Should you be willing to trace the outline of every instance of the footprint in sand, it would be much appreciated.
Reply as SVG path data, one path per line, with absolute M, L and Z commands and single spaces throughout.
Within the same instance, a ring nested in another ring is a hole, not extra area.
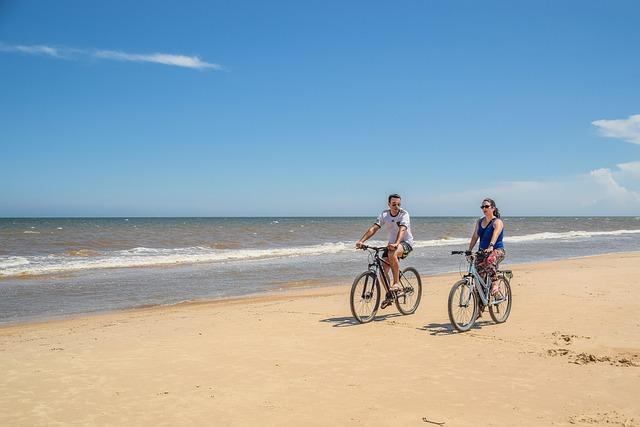
M 552 335 L 556 341 L 553 343 L 556 345 L 571 345 L 575 340 L 580 339 L 592 339 L 588 336 L 580 336 L 572 334 L 564 334 L 558 331 L 554 331 Z
M 630 367 L 636 367 L 640 366 L 640 355 L 625 355 L 603 356 L 597 356 L 587 353 L 581 353 L 576 355 L 572 362 L 579 365 L 602 362 L 606 362 L 613 366 Z
M 547 354 L 550 356 L 564 356 L 571 352 L 569 351 L 571 350 L 561 348 L 559 349 L 551 349 L 547 350 Z
M 561 348 L 557 349 L 548 349 L 545 354 L 552 357 L 561 356 L 565 356 L 568 358 L 568 362 L 579 365 L 585 365 L 593 363 L 608 363 L 609 365 L 621 367 L 640 367 L 640 354 L 623 354 L 599 356 L 589 353 L 584 352 L 577 354 L 565 348 Z
M 600 425 L 605 424 L 613 426 L 630 427 L 638 426 L 637 421 L 633 418 L 625 416 L 614 411 L 609 412 L 599 412 L 593 415 L 575 415 L 569 417 L 569 423 L 578 425 L 583 424 L 593 424 Z

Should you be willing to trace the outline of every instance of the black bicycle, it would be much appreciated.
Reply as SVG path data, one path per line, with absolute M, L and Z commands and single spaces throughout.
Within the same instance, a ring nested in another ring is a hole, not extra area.
M 511 270 L 498 270 L 496 282 L 492 284 L 491 279 L 488 275 L 481 277 L 476 268 L 476 260 L 487 256 L 483 251 L 476 252 L 466 251 L 451 251 L 452 255 L 464 254 L 469 265 L 467 274 L 452 286 L 448 301 L 448 312 L 450 321 L 456 330 L 464 332 L 472 328 L 484 307 L 488 307 L 491 318 L 497 323 L 504 323 L 509 316 L 512 304 L 512 297 L 510 283 L 512 276 Z M 492 286 L 497 288 L 497 292 L 491 293 Z
M 391 265 L 381 257 L 380 253 L 384 251 L 385 247 L 364 246 L 360 249 L 369 251 L 369 261 L 368 270 L 357 276 L 353 283 L 350 296 L 351 311 L 355 319 L 361 323 L 367 323 L 374 319 L 379 307 L 383 309 L 395 302 L 398 311 L 404 315 L 409 315 L 415 312 L 421 300 L 422 290 L 421 278 L 417 270 L 412 267 L 407 267 L 400 272 L 400 290 L 390 291 L 389 277 L 385 274 L 383 264 Z M 381 289 L 380 282 L 382 282 L 386 291 L 385 298 L 380 306 Z

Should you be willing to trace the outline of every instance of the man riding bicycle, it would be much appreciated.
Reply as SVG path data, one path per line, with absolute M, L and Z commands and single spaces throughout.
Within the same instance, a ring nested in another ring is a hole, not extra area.
M 372 237 L 381 227 L 386 226 L 389 234 L 387 249 L 383 252 L 383 258 L 387 259 L 388 264 L 384 264 L 385 274 L 391 268 L 393 275 L 393 284 L 389 290 L 396 291 L 401 289 L 399 275 L 399 260 L 406 258 L 412 250 L 413 242 L 413 238 L 410 227 L 410 217 L 408 212 L 401 208 L 401 197 L 397 194 L 392 194 L 388 196 L 388 203 L 389 209 L 384 210 L 379 216 L 376 221 L 365 233 L 360 240 L 356 242 L 356 248 L 360 249 L 368 239 Z

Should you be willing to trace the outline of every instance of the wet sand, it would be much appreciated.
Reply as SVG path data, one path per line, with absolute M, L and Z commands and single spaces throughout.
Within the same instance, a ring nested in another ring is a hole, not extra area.
M 637 278 L 640 274 L 640 253 L 626 253 L 541 263 L 508 266 L 514 270 L 512 313 L 506 324 L 495 325 L 486 313 L 475 328 L 463 334 L 452 332 L 445 307 L 449 290 L 458 274 L 424 278 L 423 300 L 415 315 L 401 316 L 393 306 L 379 312 L 376 321 L 358 326 L 351 317 L 348 298 L 350 283 L 307 289 L 284 286 L 281 292 L 238 299 L 142 309 L 0 328 L 0 425 L 88 424 L 93 425 L 291 425 L 444 426 L 640 425 L 640 302 Z

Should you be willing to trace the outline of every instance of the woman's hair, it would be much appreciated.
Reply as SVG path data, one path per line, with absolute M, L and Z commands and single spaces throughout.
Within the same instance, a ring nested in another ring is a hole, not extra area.
M 496 206 L 495 201 L 489 198 L 485 198 L 484 200 L 483 198 L 483 203 L 486 202 L 490 203 L 490 204 L 494 209 L 494 216 L 498 218 L 502 218 L 501 217 L 499 210 Z

